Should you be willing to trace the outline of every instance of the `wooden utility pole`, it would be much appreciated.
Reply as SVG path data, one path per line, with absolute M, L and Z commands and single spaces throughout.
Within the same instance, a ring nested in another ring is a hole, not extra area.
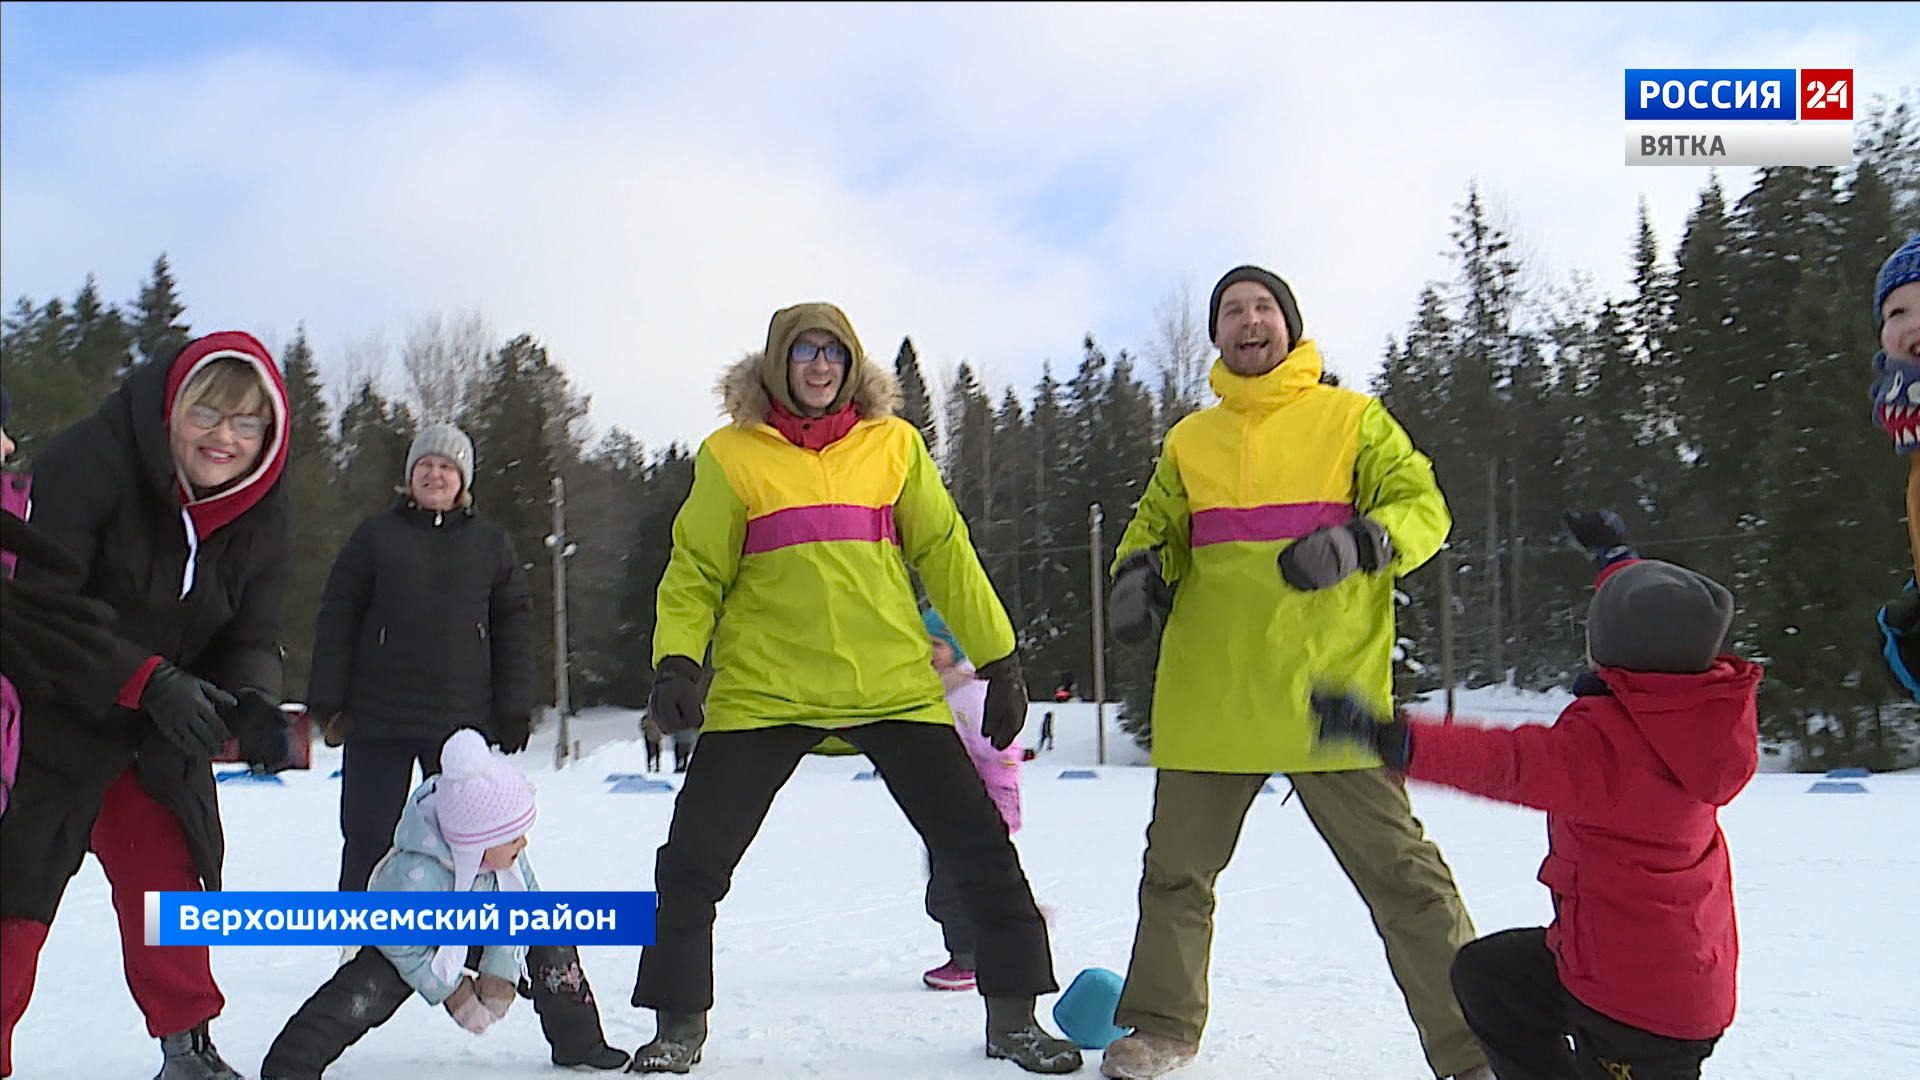
M 1090 543 L 1090 579 L 1092 595 L 1092 653 L 1096 727 L 1097 764 L 1105 765 L 1104 708 L 1105 689 L 1104 576 L 1102 561 L 1103 551 L 1102 533 L 1103 512 L 1100 504 L 1096 503 L 1089 507 Z
M 558 717 L 558 737 L 555 750 L 555 765 L 558 769 L 566 764 L 572 748 L 570 733 L 569 667 L 566 606 L 567 596 L 565 571 L 567 558 L 578 548 L 566 540 L 564 510 L 564 486 L 562 478 L 555 476 L 552 481 L 553 532 L 544 539 L 553 557 L 554 593 L 555 700 Z
M 1518 472 L 1510 459 L 1508 484 L 1509 498 L 1508 558 L 1511 623 L 1517 650 L 1523 638 L 1523 628 L 1526 624 L 1522 599 L 1522 546 L 1520 540 L 1520 518 L 1518 480 Z
M 1502 594 L 1499 560 L 1498 491 L 1498 459 L 1490 456 L 1487 461 L 1486 482 L 1487 511 L 1486 518 L 1486 578 L 1488 591 L 1488 616 L 1490 633 L 1491 675 L 1497 681 L 1504 681 Z

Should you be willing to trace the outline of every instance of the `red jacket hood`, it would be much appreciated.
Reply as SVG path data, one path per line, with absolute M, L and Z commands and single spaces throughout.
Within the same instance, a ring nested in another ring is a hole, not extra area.
M 1598 672 L 1646 741 L 1689 795 L 1716 806 L 1725 806 L 1756 773 L 1758 761 L 1756 689 L 1764 671 L 1759 665 L 1732 656 L 1722 656 L 1703 674 L 1668 674 L 1603 667 Z
M 266 347 L 249 333 L 232 331 L 210 334 L 191 341 L 169 365 L 162 403 L 163 428 L 170 433 L 180 390 L 197 369 L 218 359 L 231 357 L 246 361 L 259 373 L 269 389 L 268 398 L 272 415 L 271 429 L 254 469 L 232 486 L 207 498 L 195 500 L 187 486 L 176 478 L 174 486 L 181 503 L 192 518 L 196 532 L 202 537 L 233 521 L 259 502 L 272 488 L 286 467 L 290 425 L 289 395 L 280 371 Z

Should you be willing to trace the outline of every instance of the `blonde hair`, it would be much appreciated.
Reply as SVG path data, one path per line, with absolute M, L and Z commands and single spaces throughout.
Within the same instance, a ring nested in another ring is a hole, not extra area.
M 224 356 L 203 366 L 191 376 L 181 388 L 175 408 L 176 414 L 196 405 L 204 404 L 224 412 L 245 415 L 267 415 L 271 419 L 267 388 L 261 375 L 251 363 L 232 356 Z

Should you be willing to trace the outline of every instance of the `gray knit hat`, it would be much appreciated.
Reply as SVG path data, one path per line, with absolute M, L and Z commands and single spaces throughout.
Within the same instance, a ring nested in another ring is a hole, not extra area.
M 474 463 L 474 449 L 470 439 L 461 429 L 451 424 L 441 423 L 427 426 L 418 433 L 411 444 L 406 461 L 405 474 L 409 481 L 415 465 L 423 456 L 438 455 L 452 461 L 461 475 L 463 503 L 472 486 Z
M 1238 282 L 1251 281 L 1267 289 L 1274 297 L 1282 312 L 1285 327 L 1289 336 L 1288 349 L 1297 347 L 1303 339 L 1303 325 L 1296 300 L 1288 284 L 1270 271 L 1254 265 L 1242 265 L 1227 272 L 1215 286 L 1210 297 L 1208 332 L 1209 341 L 1217 343 L 1218 333 L 1218 317 L 1223 295 L 1230 286 Z
M 1591 604 L 1588 626 L 1588 652 L 1596 665 L 1648 672 L 1699 673 L 1707 670 L 1721 650 L 1733 617 L 1734 599 L 1729 590 L 1709 578 L 1679 566 L 1655 560 L 1640 560 L 1615 571 L 1602 582 Z

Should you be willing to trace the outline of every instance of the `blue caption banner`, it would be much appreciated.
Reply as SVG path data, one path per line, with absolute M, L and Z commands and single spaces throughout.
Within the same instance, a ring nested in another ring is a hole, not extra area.
M 1625 120 L 1797 120 L 1797 69 L 1625 69 Z
M 144 935 L 148 945 L 490 945 L 495 944 L 652 945 L 656 899 L 652 892 L 147 892 Z

